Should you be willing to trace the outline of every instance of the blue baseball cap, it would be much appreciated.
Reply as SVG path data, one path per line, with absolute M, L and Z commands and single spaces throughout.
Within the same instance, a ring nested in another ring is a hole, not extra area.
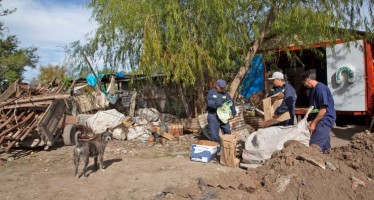
M 227 85 L 226 81 L 221 79 L 219 79 L 219 81 L 218 79 L 216 83 L 219 87 L 224 88 L 227 86 Z

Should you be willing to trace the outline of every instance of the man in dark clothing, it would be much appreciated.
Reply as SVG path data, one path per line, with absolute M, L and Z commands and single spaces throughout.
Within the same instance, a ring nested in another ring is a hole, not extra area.
M 275 110 L 274 115 L 280 115 L 288 111 L 290 115 L 290 119 L 276 124 L 277 125 L 283 126 L 294 125 L 295 113 L 295 106 L 297 97 L 296 92 L 293 86 L 286 81 L 285 80 L 283 73 L 279 72 L 274 72 L 272 76 L 269 80 L 273 80 L 274 86 L 269 95 L 270 96 L 274 95 L 280 92 L 284 93 L 283 101 L 282 102 L 280 106 Z
M 225 81 L 220 79 L 219 81 L 218 79 L 214 88 L 208 91 L 207 98 L 207 106 L 208 116 L 207 120 L 208 120 L 209 133 L 211 137 L 211 141 L 215 141 L 219 143 L 220 143 L 219 133 L 219 129 L 221 129 L 224 135 L 225 134 L 229 134 L 231 133 L 230 126 L 229 122 L 225 123 L 224 123 L 218 118 L 217 113 L 217 108 L 221 107 L 224 103 L 231 100 L 232 102 L 232 99 L 229 94 L 225 92 L 225 89 L 227 85 Z M 236 114 L 236 110 L 233 102 L 231 107 L 230 107 L 232 114 L 233 118 Z
M 310 70 L 303 73 L 302 78 L 303 83 L 306 87 L 311 88 L 310 94 L 309 95 L 310 105 L 314 106 L 314 109 L 309 116 L 311 120 L 310 127 L 310 132 L 311 134 L 310 145 L 317 144 L 321 148 L 323 153 L 324 153 L 331 148 L 330 137 L 330 133 L 331 129 L 334 125 L 336 118 L 336 112 L 334 108 L 334 101 L 331 93 L 328 87 L 322 83 L 316 81 L 316 73 Z

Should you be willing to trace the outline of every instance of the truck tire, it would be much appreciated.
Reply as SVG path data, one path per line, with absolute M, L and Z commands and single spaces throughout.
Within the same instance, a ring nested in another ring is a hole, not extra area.
M 63 138 L 64 144 L 69 146 L 71 145 L 75 145 L 74 136 L 74 135 L 76 131 L 76 129 L 74 125 L 72 124 L 66 124 L 64 128 L 63 134 Z

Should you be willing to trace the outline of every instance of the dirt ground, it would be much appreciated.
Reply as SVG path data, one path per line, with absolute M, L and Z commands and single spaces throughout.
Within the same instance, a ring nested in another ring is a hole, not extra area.
M 330 154 L 323 155 L 323 159 L 333 163 L 337 170 L 322 169 L 305 161 L 296 159 L 301 153 L 305 152 L 305 148 L 297 144 L 292 144 L 283 151 L 276 153 L 265 165 L 254 170 L 248 171 L 238 168 L 231 168 L 223 166 L 215 161 L 204 163 L 190 161 L 189 156 L 190 144 L 196 142 L 196 137 L 191 134 L 184 136 L 177 141 L 169 142 L 163 145 L 157 144 L 115 140 L 108 144 L 105 156 L 106 172 L 92 170 L 92 158 L 90 161 L 88 178 L 75 179 L 73 172 L 72 146 L 63 146 L 62 143 L 50 151 L 31 149 L 16 149 L 10 154 L 1 153 L 0 169 L 1 173 L 0 199 L 136 199 L 269 199 L 366 199 L 374 195 L 374 185 L 368 178 L 374 176 L 368 167 L 373 168 L 373 147 L 373 140 L 367 140 L 367 136 L 359 135 L 368 127 L 356 126 L 346 126 L 333 129 L 332 140 L 333 149 Z M 288 181 L 289 185 L 281 193 L 277 192 L 277 188 Z M 292 166 L 285 165 L 283 160 L 287 157 L 292 157 Z M 362 157 L 355 155 L 368 151 L 372 153 Z M 349 143 L 354 135 L 359 136 L 355 143 Z M 364 181 L 365 186 L 356 183 L 356 179 Z

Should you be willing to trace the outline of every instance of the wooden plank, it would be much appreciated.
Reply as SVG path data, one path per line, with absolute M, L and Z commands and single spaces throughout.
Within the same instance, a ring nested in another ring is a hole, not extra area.
M 35 102 L 27 103 L 12 104 L 14 105 L 3 106 L 2 109 L 20 108 L 30 108 L 41 107 L 46 108 L 54 101 L 50 100 L 46 100 L 48 101 Z
M 284 99 L 279 99 L 281 100 L 276 100 L 271 106 L 272 113 L 274 113 L 277 108 L 282 104 L 283 100 Z
M 272 119 L 273 112 L 272 111 L 271 102 L 271 98 L 265 98 L 263 101 L 263 105 L 264 117 L 265 121 Z
M 78 116 L 66 115 L 65 118 L 65 124 L 78 124 L 80 120 L 80 117 Z
M 17 101 L 13 103 L 15 104 L 30 103 L 32 103 L 44 101 L 59 99 L 66 99 L 70 97 L 70 94 L 51 94 L 51 95 L 33 96 L 34 97 L 24 99 L 24 98 L 16 100 Z M 9 104 L 9 102 L 8 102 L 0 105 L 0 107 L 3 107 Z
M 53 135 L 56 131 L 58 127 L 59 123 L 61 119 L 64 115 L 65 109 L 65 105 L 64 101 L 61 99 L 59 100 L 55 100 L 47 109 L 44 113 L 41 119 L 38 123 L 37 125 L 39 134 L 43 140 L 47 145 L 48 146 L 52 146 L 53 144 L 54 139 Z
M 169 140 L 174 140 L 174 136 L 170 134 L 164 132 L 160 132 L 160 134 L 159 135 Z
M 33 112 L 29 113 L 27 117 L 26 117 L 20 122 L 19 122 L 13 126 L 6 130 L 1 133 L 0 136 L 3 136 L 7 134 L 13 130 L 14 129 L 22 125 L 26 122 L 31 118 L 34 116 L 35 112 L 34 110 Z
M 162 130 L 160 127 L 156 127 L 157 133 L 158 134 L 163 137 L 169 140 L 174 140 L 174 136 L 164 132 Z
M 131 96 L 130 107 L 129 116 L 134 117 L 135 115 L 135 109 L 136 101 L 137 91 L 134 89 Z
M 8 99 L 13 95 L 17 93 L 17 90 L 19 83 L 18 79 L 17 81 L 13 82 L 14 83 L 10 85 L 0 96 L 0 102 L 2 102 Z
M 0 132 L 2 128 L 3 129 L 5 126 L 6 128 L 6 124 L 7 125 L 13 120 L 15 115 L 11 115 L 4 123 L 0 125 Z
M 274 118 L 264 121 L 259 124 L 259 127 L 263 128 L 268 127 L 270 126 L 284 121 L 290 119 L 290 115 L 289 112 L 287 112 L 283 113 L 284 114 L 278 116 L 274 116 Z

